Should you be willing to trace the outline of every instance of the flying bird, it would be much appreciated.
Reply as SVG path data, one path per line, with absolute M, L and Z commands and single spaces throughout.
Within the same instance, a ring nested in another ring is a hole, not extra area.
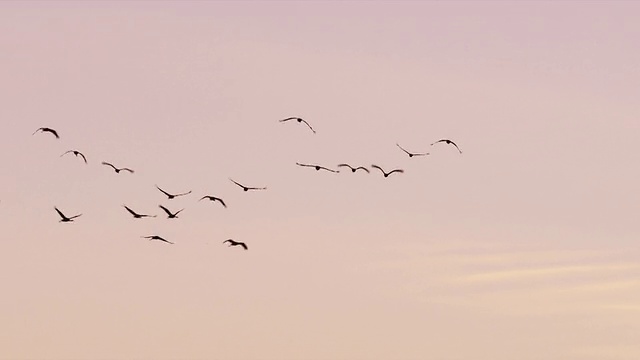
M 249 190 L 265 190 L 268 188 L 264 187 L 248 187 L 241 184 L 237 182 L 230 178 L 228 179 L 231 181 L 242 188 L 245 192 Z
M 80 214 L 70 217 L 65 216 L 57 207 L 54 207 L 54 208 L 61 218 L 60 222 L 72 222 L 73 220 L 74 219 L 82 215 L 83 214 Z
M 432 146 L 438 143 L 443 142 L 447 144 L 449 144 L 455 146 L 457 150 L 458 150 L 461 155 L 462 153 L 462 152 L 458 146 L 453 141 L 446 139 L 441 139 L 431 144 L 431 146 Z
M 245 250 L 249 250 L 248 249 L 247 245 L 243 242 L 239 242 L 235 241 L 232 239 L 228 239 L 222 242 L 225 243 L 229 242 L 229 247 L 234 246 L 240 246 L 244 248 Z
M 336 165 L 339 167 L 349 167 L 354 174 L 357 170 L 361 169 L 368 173 L 370 172 L 367 168 L 362 166 L 356 167 L 355 168 L 348 164 L 347 164 L 344 163 Z
M 160 188 L 156 185 L 155 185 L 158 190 L 165 194 L 168 198 L 168 199 L 172 199 L 176 197 L 183 196 L 191 193 L 193 191 L 189 191 L 185 193 L 177 194 L 170 194 Z
M 42 127 L 38 129 L 31 135 L 34 135 L 39 132 L 48 132 L 52 134 L 58 139 L 60 138 L 56 130 L 46 127 Z
M 375 165 L 371 165 L 372 168 L 375 168 L 381 171 L 386 179 L 386 177 L 387 177 L 391 174 L 395 172 L 402 173 L 404 173 L 404 170 L 400 169 L 395 169 L 388 172 L 386 172 L 380 167 L 374 164 Z
M 315 168 L 316 171 L 323 170 L 329 171 L 330 172 L 337 173 L 340 171 L 333 170 L 319 165 L 305 164 L 300 163 L 296 162 L 296 165 L 304 167 L 310 167 Z
M 284 122 L 292 120 L 296 120 L 299 123 L 303 123 L 315 134 L 316 132 L 307 121 L 301 118 L 297 117 L 290 117 L 285 119 L 279 120 L 279 122 Z
M 149 217 L 156 217 L 156 215 L 153 215 L 139 214 L 134 211 L 125 205 L 122 206 L 135 218 L 138 219 L 138 218 Z
M 224 201 L 220 198 L 213 196 L 206 195 L 208 196 L 203 196 L 199 201 L 206 199 L 207 199 L 213 202 L 218 201 L 226 208 L 227 207 Z
M 132 169 L 126 168 L 117 168 L 113 165 L 111 163 L 105 162 L 103 160 L 102 164 L 108 166 L 112 167 L 115 171 L 116 173 L 120 173 L 120 171 L 127 171 L 131 173 L 135 173 L 134 172 Z
M 158 206 L 167 213 L 168 217 L 167 217 L 168 219 L 177 218 L 177 216 L 180 212 L 184 210 L 183 208 L 175 213 L 173 213 L 165 207 L 161 205 Z
M 167 240 L 159 236 L 155 235 L 150 235 L 152 236 L 142 236 L 142 238 L 146 238 L 150 240 L 159 240 L 170 244 L 174 244 L 174 243 Z
M 69 150 L 61 155 L 61 157 L 69 153 L 73 153 L 76 157 L 78 156 L 82 157 L 86 165 L 87 162 L 87 160 L 85 156 L 85 155 L 80 152 L 76 150 Z
M 429 155 L 429 153 L 412 153 L 403 148 L 397 143 L 396 144 L 397 146 L 411 158 L 411 157 L 418 156 L 422 156 Z

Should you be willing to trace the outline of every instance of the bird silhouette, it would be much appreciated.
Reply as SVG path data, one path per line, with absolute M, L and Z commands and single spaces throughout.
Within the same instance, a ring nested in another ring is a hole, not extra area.
M 173 199 L 176 197 L 183 196 L 191 193 L 193 191 L 184 192 L 186 193 L 176 194 L 171 194 L 163 190 L 156 185 L 155 185 L 158 190 L 165 194 L 168 198 L 169 199 Z
M 222 242 L 225 243 L 229 242 L 229 247 L 234 246 L 240 246 L 244 248 L 245 250 L 249 250 L 248 249 L 247 245 L 243 242 L 239 242 L 235 241 L 232 239 L 228 239 Z
M 462 153 L 462 152 L 458 146 L 457 144 L 452 141 L 448 139 L 441 139 L 431 144 L 431 146 L 432 146 L 438 143 L 443 142 L 447 144 L 449 144 L 455 146 L 457 150 L 458 150 L 461 155 Z
M 397 143 L 396 144 L 398 148 L 399 148 L 409 156 L 410 158 L 416 156 L 425 156 L 430 154 L 428 153 L 412 153 L 408 151 L 402 147 Z
M 174 244 L 174 243 L 167 240 L 159 236 L 155 235 L 150 235 L 152 236 L 142 236 L 142 238 L 146 238 L 150 240 L 157 240 L 165 242 L 170 244 Z
M 371 165 L 372 168 L 375 168 L 381 171 L 386 179 L 386 177 L 387 177 L 391 174 L 395 172 L 402 173 L 404 173 L 404 170 L 400 169 L 395 169 L 388 172 L 386 172 L 380 167 L 374 164 L 375 165 Z
M 60 138 L 56 130 L 46 127 L 42 127 L 38 129 L 31 135 L 34 135 L 39 132 L 48 132 L 52 134 L 58 139 Z
M 224 201 L 220 198 L 213 196 L 206 195 L 208 196 L 203 196 L 199 201 L 206 199 L 207 199 L 213 202 L 218 201 L 226 208 L 227 206 Z
M 127 171 L 131 173 L 135 173 L 134 172 L 132 169 L 126 168 L 118 168 L 111 164 L 112 163 L 104 162 L 103 160 L 102 164 L 108 166 L 112 167 L 115 171 L 116 173 L 120 173 L 120 171 Z
M 237 182 L 230 178 L 228 179 L 231 181 L 242 188 L 245 192 L 249 190 L 265 190 L 268 188 L 264 187 L 248 187 L 241 184 Z
M 347 164 L 344 163 L 336 165 L 339 167 L 347 167 L 351 169 L 352 173 L 354 173 L 358 170 L 361 169 L 368 173 L 370 172 L 367 168 L 362 166 L 356 167 L 352 167 L 352 166 L 348 164 Z
M 169 219 L 177 218 L 177 216 L 180 212 L 184 210 L 183 208 L 175 213 L 173 213 L 165 207 L 161 205 L 159 205 L 160 208 L 166 212 L 168 216 L 166 217 Z
M 315 168 L 316 171 L 323 170 L 335 173 L 337 173 L 340 171 L 333 170 L 319 165 L 305 164 L 300 163 L 296 162 L 296 165 L 303 167 L 308 167 Z
M 122 206 L 135 218 L 138 219 L 138 218 L 151 217 L 156 217 L 156 215 L 153 215 L 139 214 L 134 211 L 125 205 Z
M 57 207 L 54 207 L 54 208 L 61 218 L 62 219 L 58 222 L 70 222 L 75 221 L 72 219 L 74 219 L 82 215 L 83 214 L 80 214 L 70 217 L 65 216 Z
M 61 155 L 61 157 L 69 153 L 73 153 L 76 157 L 79 156 L 84 160 L 85 164 L 87 164 L 87 160 L 85 156 L 85 155 L 80 152 L 76 150 L 69 150 Z
M 279 120 L 279 122 L 284 122 L 292 120 L 296 120 L 299 123 L 303 123 L 315 134 L 316 132 L 307 121 L 301 118 L 297 117 L 290 117 L 285 119 Z

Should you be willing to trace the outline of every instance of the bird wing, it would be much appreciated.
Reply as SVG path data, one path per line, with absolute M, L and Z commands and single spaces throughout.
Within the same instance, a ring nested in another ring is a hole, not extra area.
M 245 186 L 237 182 L 230 178 L 228 179 L 237 185 L 243 188 L 247 188 Z
M 306 164 L 304 164 L 296 162 L 296 165 L 304 167 L 314 167 L 314 165 Z
M 302 119 L 299 119 L 306 124 L 313 133 L 317 133 L 316 132 L 306 120 Z
M 238 244 L 241 246 L 246 250 L 248 250 L 248 247 L 245 243 L 241 242 Z
M 224 241 L 223 240 L 223 244 L 227 242 L 228 242 L 232 245 L 236 242 L 231 239 L 228 239 Z
M 170 216 L 174 215 L 165 207 L 161 205 L 158 206 Z
M 185 209 L 182 209 L 178 211 L 172 216 L 177 216 L 178 214 L 184 210 Z
M 133 172 L 135 171 L 129 168 L 121 168 L 120 171 L 127 171 L 131 173 L 135 173 Z
M 432 146 L 438 143 L 442 142 L 446 142 L 448 140 L 444 139 L 443 139 L 436 141 L 430 145 Z
M 87 159 L 86 159 L 85 155 L 80 152 L 77 152 L 83 159 L 85 163 L 87 163 Z
M 268 188 L 266 187 L 247 187 L 247 189 L 254 190 L 265 190 Z
M 70 220 L 81 216 L 83 214 L 79 214 L 71 217 L 69 217 Z
M 156 239 L 170 244 L 174 244 L 173 243 L 161 237 L 157 236 Z
M 43 130 L 43 128 L 40 128 L 36 130 L 32 135 L 34 135 L 38 132 Z
M 134 216 L 141 216 L 132 210 L 125 205 L 122 206 L 128 211 L 128 212 Z
M 61 157 L 71 152 L 73 152 L 73 150 L 68 150 L 70 151 L 67 151 L 60 156 Z
M 383 169 L 380 167 L 374 164 L 372 164 L 371 167 L 374 168 L 378 169 L 379 170 L 384 174 L 385 173 Z
M 351 166 L 347 164 L 343 164 L 345 163 L 341 164 L 338 164 L 337 167 L 348 167 L 353 170 L 354 168 Z
M 362 166 L 359 167 L 358 168 L 357 166 L 356 171 L 359 169 L 361 169 L 367 172 L 368 173 L 370 173 L 370 171 L 366 168 Z
M 102 164 L 108 166 L 112 167 L 113 169 L 117 169 L 113 164 L 106 162 L 103 161 Z
M 156 185 L 155 185 L 157 189 L 167 196 L 169 197 L 174 196 L 170 194 L 160 188 Z
M 397 143 L 396 142 L 397 147 L 398 147 L 403 151 L 408 154 L 412 154 L 411 153 L 402 147 Z
M 395 172 L 402 173 L 404 173 L 404 170 L 400 169 L 395 169 L 391 171 L 386 175 L 389 175 Z
M 57 131 L 53 130 L 55 129 L 53 129 L 47 128 L 43 130 L 46 131 L 47 131 L 51 133 L 58 139 L 59 139 L 59 135 L 58 135 Z
M 278 121 L 281 122 L 285 122 L 291 120 L 297 119 L 297 117 L 291 117 L 284 119 Z
M 198 200 L 200 201 L 204 199 L 207 199 L 212 200 L 210 196 L 203 196 L 203 197 Z
M 454 145 L 457 149 L 459 152 L 459 153 L 463 153 L 462 152 L 458 146 L 457 145 L 457 144 L 452 141 L 450 141 L 452 145 Z
M 219 198 L 215 197 L 214 196 L 213 200 L 217 200 L 218 201 L 226 208 L 227 206 L 223 200 Z
M 67 217 L 56 207 L 54 207 L 54 208 L 61 218 L 62 217 L 64 219 Z
M 321 166 L 319 166 L 319 168 L 324 170 L 332 172 L 337 173 L 338 171 L 331 169 Z
M 189 191 L 184 193 L 174 195 L 177 197 L 178 196 L 183 196 L 191 193 L 193 191 Z

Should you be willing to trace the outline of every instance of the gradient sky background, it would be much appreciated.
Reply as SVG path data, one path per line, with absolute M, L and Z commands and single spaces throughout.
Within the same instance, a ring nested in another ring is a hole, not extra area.
M 292 2 L 0 2 L 0 95 L 1 99 L 0 256 L 0 359 L 354 359 L 595 360 L 640 358 L 640 220 L 640 151 L 640 46 L 640 2 Z M 294 165 L 296 161 L 333 166 L 341 162 L 406 169 L 400 176 L 320 173 Z M 317 130 L 316 136 L 299 124 L 276 121 L 288 116 L 304 116 Z M 101 160 L 135 169 L 136 174 L 117 174 L 100 164 Z M 175 192 L 194 190 L 191 195 L 168 201 L 153 185 Z M 178 220 L 167 220 L 157 205 L 185 209 Z M 431 151 L 429 157 L 408 159 L 395 145 L 396 141 L 414 152 Z M 120 205 L 160 217 L 134 221 Z M 227 178 L 254 186 L 268 186 L 267 192 L 244 192 Z M 68 215 L 83 214 L 75 223 L 60 224 L 54 205 Z M 453 138 L 465 153 L 446 146 L 428 146 L 440 138 Z M 207 194 L 223 197 L 229 208 L 196 200 Z M 227 237 L 248 243 L 249 252 L 221 244 Z M 62 139 L 32 132 L 43 125 L 57 129 Z M 61 153 L 71 148 L 84 152 L 90 164 Z M 139 238 L 158 233 L 175 246 Z

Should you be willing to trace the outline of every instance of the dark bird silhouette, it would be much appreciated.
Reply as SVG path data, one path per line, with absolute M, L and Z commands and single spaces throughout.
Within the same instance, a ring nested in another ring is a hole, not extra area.
M 104 162 L 103 160 L 102 164 L 108 166 L 112 167 L 115 171 L 116 173 L 120 173 L 120 171 L 127 171 L 131 173 L 135 173 L 134 172 L 132 169 L 126 168 L 118 168 L 111 164 L 112 163 Z
M 168 217 L 167 217 L 168 219 L 177 218 L 177 216 L 180 212 L 184 210 L 183 208 L 175 213 L 170 213 L 172 212 L 165 207 L 161 205 L 158 206 L 167 213 Z
M 397 143 L 396 144 L 397 146 L 411 158 L 411 157 L 418 156 L 422 156 L 429 155 L 429 153 L 412 153 L 403 148 Z
M 292 120 L 296 120 L 299 123 L 303 123 L 315 134 L 316 132 L 307 121 L 301 118 L 297 117 L 290 117 L 285 119 L 279 120 L 279 122 L 284 122 Z
M 362 166 L 356 167 L 355 168 L 353 167 L 348 164 L 347 164 L 344 163 L 336 165 L 339 167 L 349 167 L 354 174 L 357 170 L 361 169 L 368 173 L 370 172 L 367 168 Z
M 65 216 L 57 207 L 54 207 L 54 208 L 61 218 L 60 222 L 72 222 L 73 220 L 74 219 L 82 215 L 83 214 L 80 214 L 70 217 Z
M 139 214 L 134 211 L 125 205 L 122 206 L 135 218 L 138 219 L 138 218 L 149 217 L 156 217 L 156 215 L 153 215 Z
M 213 202 L 218 201 L 226 208 L 227 207 L 224 201 L 220 198 L 212 196 L 206 195 L 208 196 L 204 196 L 198 201 L 204 200 L 202 199 L 207 199 Z
M 239 242 L 235 241 L 232 239 L 228 239 L 222 242 L 225 243 L 229 242 L 229 247 L 234 246 L 240 246 L 244 248 L 245 250 L 249 250 L 248 249 L 247 245 L 243 242 Z
M 76 157 L 79 156 L 81 156 L 85 163 L 86 164 L 87 164 L 87 160 L 85 156 L 85 155 L 80 152 L 76 150 L 69 150 L 61 155 L 61 157 L 69 153 L 73 153 Z
M 60 138 L 56 130 L 46 127 L 42 127 L 38 129 L 31 135 L 34 135 L 39 132 L 48 132 L 52 134 L 58 139 Z
M 443 142 L 447 144 L 449 144 L 455 146 L 457 150 L 458 150 L 461 155 L 462 153 L 462 152 L 458 146 L 457 144 L 450 140 L 446 139 L 441 139 L 431 144 L 431 146 L 432 146 L 438 143 Z
M 193 191 L 184 192 L 186 193 L 176 194 L 170 194 L 160 188 L 156 185 L 155 185 L 158 190 L 165 194 L 168 198 L 168 199 L 172 199 L 176 197 L 183 196 L 191 193 Z
M 248 187 L 241 184 L 237 182 L 232 179 L 229 178 L 230 182 L 231 181 L 242 188 L 243 188 L 244 191 L 253 190 L 265 190 L 268 188 L 264 187 L 259 187 L 261 188 L 255 187 Z
M 319 165 L 305 164 L 300 163 L 296 162 L 296 165 L 303 167 L 310 167 L 315 168 L 316 171 L 323 170 L 329 171 L 330 172 L 337 173 L 340 171 L 333 170 Z
M 142 238 L 146 238 L 150 240 L 159 240 L 170 244 L 174 244 L 174 243 L 167 240 L 159 236 L 155 235 L 150 235 L 152 236 L 142 236 Z
M 389 175 L 395 172 L 402 173 L 404 173 L 404 170 L 400 169 L 395 169 L 391 171 L 387 172 L 386 172 L 380 167 L 374 164 L 375 165 L 371 165 L 372 168 L 375 168 L 381 171 L 386 179 Z

